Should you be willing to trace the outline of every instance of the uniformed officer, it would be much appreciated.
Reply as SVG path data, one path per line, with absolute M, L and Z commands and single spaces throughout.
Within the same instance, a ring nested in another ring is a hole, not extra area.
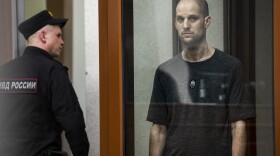
M 85 128 L 83 113 L 81 109 L 76 95 L 68 76 L 67 68 L 53 58 L 60 55 L 64 44 L 61 29 L 66 23 L 68 19 L 55 19 L 49 11 L 44 10 L 30 18 L 20 24 L 18 28 L 27 41 L 27 46 L 22 56 L 11 61 L 0 67 L 0 156 L 27 156 L 50 155 L 55 153 L 59 154 L 61 150 L 61 134 L 63 129 L 72 152 L 74 156 L 88 156 L 89 144 Z

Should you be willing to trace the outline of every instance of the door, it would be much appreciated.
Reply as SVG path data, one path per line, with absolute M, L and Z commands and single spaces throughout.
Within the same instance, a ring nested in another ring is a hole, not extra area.
M 0 64 L 2 64 L 12 59 L 13 57 L 13 19 L 12 5 L 13 7 L 12 1 L 8 0 L 2 0 L 0 3 L 0 17 L 2 20 L 7 22 L 1 22 L 0 25 L 0 50 Z

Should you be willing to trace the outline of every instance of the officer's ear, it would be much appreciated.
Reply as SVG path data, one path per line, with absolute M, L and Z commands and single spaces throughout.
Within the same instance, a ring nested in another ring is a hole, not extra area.
M 39 37 L 40 41 L 43 41 L 41 42 L 46 43 L 46 32 L 43 30 L 39 32 Z

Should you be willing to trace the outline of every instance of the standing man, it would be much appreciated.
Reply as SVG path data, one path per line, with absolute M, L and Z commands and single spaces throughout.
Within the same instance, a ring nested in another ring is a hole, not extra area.
M 150 156 L 231 156 L 241 156 L 245 155 L 246 139 L 246 127 L 245 120 L 255 116 L 254 111 L 247 105 L 242 102 L 243 92 L 243 75 L 242 66 L 239 60 L 209 45 L 206 40 L 206 31 L 211 22 L 211 17 L 209 16 L 208 5 L 205 0 L 180 0 L 176 9 L 176 20 L 175 25 L 182 44 L 183 51 L 173 58 L 165 62 L 158 67 L 155 74 L 153 90 L 147 120 L 153 123 L 150 133 Z
M 85 124 L 83 114 L 79 102 L 68 76 L 67 69 L 61 63 L 57 62 L 54 58 L 60 55 L 64 44 L 61 29 L 66 23 L 68 19 L 54 19 L 49 11 L 44 10 L 30 18 L 20 24 L 18 28 L 27 41 L 27 46 L 22 56 L 11 61 L 4 65 L 0 69 L 0 155 L 7 156 L 25 156 L 64 155 L 61 151 L 61 134 L 63 129 L 72 152 L 74 156 L 88 156 L 89 144 L 85 128 Z

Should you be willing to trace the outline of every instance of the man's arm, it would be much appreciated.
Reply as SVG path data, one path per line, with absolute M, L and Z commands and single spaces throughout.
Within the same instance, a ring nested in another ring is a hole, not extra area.
M 231 123 L 232 133 L 232 156 L 245 156 L 246 148 L 246 142 L 247 138 L 246 131 L 246 122 L 242 120 L 241 120 Z
M 52 100 L 52 109 L 55 116 L 56 120 L 61 126 L 65 132 L 65 135 L 70 146 L 73 156 L 88 156 L 89 148 L 89 142 L 87 134 L 85 128 L 86 127 L 83 112 L 81 108 L 79 103 L 78 98 L 72 85 L 69 79 L 67 71 L 65 67 L 56 65 L 53 69 L 52 72 L 51 98 Z
M 165 125 L 161 125 L 153 123 L 152 127 L 151 128 L 150 133 L 149 150 L 149 156 L 161 156 L 163 154 L 163 150 L 165 145 L 166 133 L 166 127 Z

